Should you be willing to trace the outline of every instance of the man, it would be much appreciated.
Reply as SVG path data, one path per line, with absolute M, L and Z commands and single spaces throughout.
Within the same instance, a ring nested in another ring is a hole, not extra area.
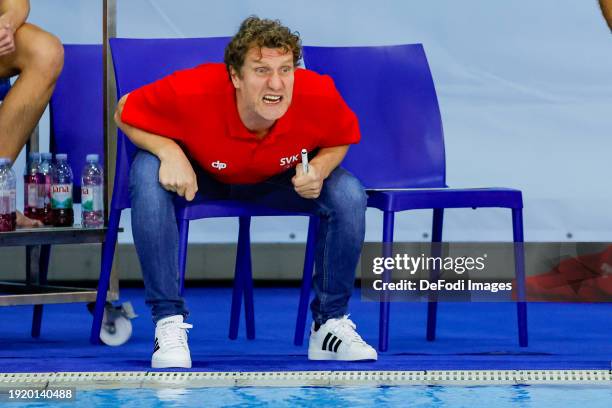
M 316 296 L 311 305 L 313 316 L 308 356 L 314 360 L 376 360 L 376 351 L 361 339 L 347 315 L 347 306 L 354 284 L 354 275 L 364 238 L 366 195 L 358 180 L 338 166 L 346 154 L 349 144 L 358 142 L 360 137 L 356 118 L 339 95 L 330 78 L 297 67 L 301 54 L 300 38 L 277 21 L 248 17 L 225 50 L 225 64 L 204 64 L 192 69 L 180 71 L 122 97 L 115 114 L 116 123 L 140 150 L 131 166 L 130 183 L 133 234 L 144 276 L 147 303 L 151 306 L 156 328 L 152 364 L 154 368 L 192 366 L 185 330 L 192 327 L 183 321 L 188 312 L 179 294 L 178 271 L 178 235 L 172 200 L 178 195 L 192 201 L 198 190 L 203 199 L 227 198 L 247 201 L 295 211 L 308 211 L 319 215 L 321 220 L 316 252 L 314 286 Z M 303 147 L 313 154 L 308 173 L 304 172 L 298 158 Z
M 63 67 L 63 48 L 58 38 L 34 25 L 25 22 L 30 9 L 28 0 L 1 0 L 0 5 L 0 79 L 20 75 L 0 105 L 0 157 L 7 157 L 14 161 L 25 144 L 40 118 L 51 96 L 57 79 Z M 40 221 L 25 218 L 22 213 L 17 212 L 17 226 L 27 227 L 42 225 Z

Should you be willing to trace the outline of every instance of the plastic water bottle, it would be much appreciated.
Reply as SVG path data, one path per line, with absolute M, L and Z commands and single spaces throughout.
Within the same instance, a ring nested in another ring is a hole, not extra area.
M 73 201 L 73 197 L 72 193 L 73 187 L 73 174 L 67 159 L 67 154 L 56 154 L 56 165 L 52 180 L 51 202 L 53 217 L 53 225 L 58 226 L 71 226 L 74 224 Z
M 31 152 L 25 169 L 24 178 L 24 215 L 29 218 L 38 220 L 42 220 L 42 215 L 44 203 L 44 197 L 42 197 L 43 180 L 40 171 L 40 154 L 37 152 Z
M 40 172 L 43 184 L 41 190 L 39 190 L 43 196 L 43 206 L 41 220 L 45 225 L 53 225 L 53 216 L 51 204 L 51 190 L 54 167 L 51 153 L 41 153 L 41 157 Z
M 16 178 L 11 166 L 11 160 L 8 158 L 0 158 L 0 232 L 12 231 L 16 229 Z
M 83 169 L 81 180 L 82 226 L 86 228 L 98 228 L 103 226 L 104 222 L 104 183 L 103 170 L 99 162 L 99 156 L 96 154 L 88 154 L 86 158 L 87 163 Z

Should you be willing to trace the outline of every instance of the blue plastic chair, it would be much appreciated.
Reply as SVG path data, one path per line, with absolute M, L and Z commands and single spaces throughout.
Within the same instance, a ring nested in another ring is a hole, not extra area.
M 74 175 L 73 186 L 73 202 L 80 203 L 81 198 L 81 180 L 80 173 L 86 163 L 86 154 L 99 154 L 101 164 L 104 162 L 103 113 L 102 99 L 103 95 L 102 48 L 101 44 L 65 44 L 64 49 L 65 56 L 63 70 L 57 82 L 50 103 L 50 151 L 54 153 L 66 153 Z
M 10 89 L 11 88 L 10 79 L 11 78 L 0 78 L 0 101 L 4 100 Z
M 418 209 L 433 209 L 432 242 L 441 242 L 444 208 L 502 207 L 511 209 L 515 247 L 515 267 L 518 289 L 518 334 L 520 346 L 527 346 L 527 322 L 525 296 L 524 258 L 523 250 L 522 191 L 505 188 L 465 189 L 450 189 L 446 184 L 445 154 L 442 122 L 434 84 L 422 44 L 370 47 L 304 47 L 304 58 L 307 68 L 332 77 L 340 93 L 359 118 L 363 141 L 351 148 L 342 165 L 360 179 L 368 191 L 368 206 L 383 210 L 383 243 L 392 243 L 395 212 Z M 379 350 L 386 351 L 388 347 L 389 304 L 383 297 L 380 307 Z M 428 302 L 427 340 L 435 340 L 437 302 Z M 399 189 L 405 191 L 370 191 L 374 189 Z
M 304 279 L 302 293 L 308 298 L 313 267 L 317 220 L 312 214 L 287 212 L 237 201 L 224 200 L 210 201 L 195 200 L 191 202 L 178 199 L 175 204 L 179 233 L 179 266 L 181 287 L 183 291 L 186 262 L 189 221 L 203 218 L 222 217 L 239 217 L 239 234 L 231 312 L 229 338 L 236 339 L 238 331 L 242 298 L 244 295 L 247 338 L 251 339 L 255 338 L 253 295 L 249 230 L 251 216 L 272 216 L 303 215 L 310 216 L 309 232 L 304 265 Z M 117 95 L 120 96 L 181 69 L 189 68 L 207 62 L 222 62 L 224 50 L 229 37 L 213 38 L 165 39 L 110 39 L 116 79 Z M 118 131 L 116 170 L 107 234 L 103 249 L 103 254 L 96 305 L 90 340 L 93 343 L 98 343 L 105 301 L 109 283 L 110 275 L 121 211 L 130 207 L 128 190 L 129 168 L 137 149 L 122 132 Z

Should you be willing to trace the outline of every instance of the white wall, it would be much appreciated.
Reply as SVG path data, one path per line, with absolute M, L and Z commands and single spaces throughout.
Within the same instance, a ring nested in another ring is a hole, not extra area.
M 118 35 L 124 37 L 176 37 L 232 35 L 242 19 L 251 14 L 278 19 L 301 33 L 304 45 L 372 45 L 422 42 L 425 46 L 438 91 L 446 138 L 448 183 L 452 186 L 508 186 L 522 189 L 524 194 L 526 239 L 559 241 L 572 240 L 612 240 L 612 190 L 609 176 L 612 120 L 612 36 L 601 16 L 596 0 L 517 0 L 510 2 L 483 0 L 382 1 L 358 0 L 312 0 L 308 1 L 236 0 L 222 1 L 118 0 Z M 66 43 L 95 43 L 101 41 L 101 1 L 79 0 L 32 0 L 31 21 L 55 33 Z M 509 211 L 490 209 L 476 210 L 451 210 L 447 212 L 445 237 L 454 240 L 511 240 Z M 284 242 L 304 240 L 306 231 L 305 219 L 256 219 L 253 229 L 253 241 Z M 195 222 L 190 231 L 192 242 L 223 242 L 236 240 L 236 220 L 207 221 Z M 401 213 L 397 218 L 396 240 L 420 240 L 429 229 L 429 212 Z M 373 209 L 368 215 L 367 240 L 378 240 L 381 234 L 381 214 Z M 131 242 L 128 223 L 123 222 L 127 231 L 119 240 Z M 43 121 L 42 132 L 48 132 L 48 125 Z

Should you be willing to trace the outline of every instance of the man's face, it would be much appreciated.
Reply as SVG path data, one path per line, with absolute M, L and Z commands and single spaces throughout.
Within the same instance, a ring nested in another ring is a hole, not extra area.
M 252 47 L 246 54 L 240 77 L 232 68 L 231 72 L 232 81 L 236 89 L 237 101 L 239 111 L 251 120 L 264 122 L 277 120 L 286 113 L 290 105 L 292 98 L 294 79 L 293 55 L 291 51 L 285 52 L 281 49 Z

